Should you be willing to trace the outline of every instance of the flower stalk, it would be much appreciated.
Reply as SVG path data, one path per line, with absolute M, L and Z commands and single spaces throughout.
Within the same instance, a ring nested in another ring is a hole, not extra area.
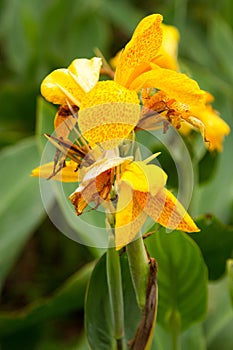
M 129 244 L 126 247 L 131 275 L 132 280 L 135 291 L 138 304 L 141 309 L 144 309 L 146 302 L 146 296 L 148 284 L 149 274 L 150 271 L 149 262 L 142 236 L 140 234 L 139 238 L 133 241 Z
M 121 350 L 125 349 L 124 340 L 124 309 L 123 298 L 122 285 L 121 270 L 119 254 L 116 250 L 114 246 L 114 240 L 113 229 L 112 227 L 109 242 L 109 246 L 112 247 L 107 249 L 106 258 L 106 264 L 107 280 L 109 295 L 110 304 L 111 308 L 113 329 L 114 337 L 116 341 L 116 349 Z

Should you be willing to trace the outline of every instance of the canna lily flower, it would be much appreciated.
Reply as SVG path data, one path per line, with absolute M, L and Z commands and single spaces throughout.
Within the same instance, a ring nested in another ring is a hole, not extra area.
M 116 87 L 119 91 L 125 88 L 142 96 L 142 103 L 144 107 L 137 124 L 133 125 L 137 129 L 143 128 L 148 129 L 157 128 L 158 121 L 162 121 L 158 114 L 163 117 L 176 128 L 179 129 L 183 123 L 187 124 L 198 129 L 207 143 L 210 149 L 221 148 L 216 146 L 214 139 L 210 132 L 209 121 L 204 119 L 202 114 L 207 112 L 206 105 L 206 92 L 200 89 L 199 85 L 193 80 L 186 75 L 176 71 L 178 67 L 176 58 L 177 54 L 177 44 L 179 35 L 175 28 L 163 25 L 161 15 L 156 14 L 145 17 L 139 24 L 135 30 L 133 36 L 124 49 L 118 54 L 114 81 L 97 83 L 95 87 L 84 97 L 89 100 L 85 104 L 85 109 L 79 113 L 79 118 L 78 122 L 81 131 L 89 142 L 101 142 L 102 140 L 98 130 L 108 130 L 109 124 L 104 116 L 99 118 L 98 108 L 91 108 L 95 95 L 99 100 L 104 101 L 103 95 L 107 93 L 104 88 L 104 84 L 106 84 L 108 93 L 112 93 L 111 102 L 116 103 L 113 92 Z M 213 118 L 211 124 L 216 126 L 211 129 L 216 131 L 220 119 Z M 217 139 L 222 141 L 226 132 L 226 128 L 217 131 L 221 134 Z M 116 132 L 112 134 L 108 133 L 109 138 L 118 137 Z M 103 121 L 107 124 L 105 128 L 97 125 Z M 119 114 L 126 116 L 127 114 L 122 113 L 119 107 Z M 151 117 L 151 111 L 154 111 L 154 117 Z M 119 118 L 122 123 L 122 127 L 124 122 Z M 132 118 L 130 122 L 134 122 Z
M 148 108 L 162 115 L 178 129 L 184 121 L 199 129 L 206 140 L 205 125 L 199 118 L 199 114 L 192 114 L 196 111 L 205 110 L 205 92 L 201 90 L 197 83 L 184 74 L 177 72 L 176 54 L 177 48 L 178 34 L 173 27 L 169 28 L 162 24 L 162 15 L 154 14 L 143 18 L 136 28 L 131 39 L 119 56 L 114 77 L 114 80 L 98 81 L 102 63 L 100 58 L 95 57 L 90 60 L 80 59 L 74 60 L 68 68 L 56 70 L 44 79 L 41 86 L 42 95 L 48 100 L 56 104 L 60 104 L 65 111 L 71 107 L 79 108 L 78 117 L 78 125 L 81 132 L 92 148 L 97 144 L 112 140 L 123 140 L 136 128 L 153 127 L 158 121 L 156 117 L 147 117 Z M 142 101 L 145 107 L 144 111 L 141 117 L 139 95 L 142 94 Z M 63 119 L 57 117 L 55 119 L 55 127 L 59 125 Z M 114 148 L 118 143 L 110 143 L 109 148 Z
M 142 227 L 148 216 L 161 225 L 172 230 L 176 229 L 188 232 L 198 232 L 199 230 L 191 218 L 182 205 L 170 191 L 165 188 L 167 176 L 162 169 L 155 165 L 140 161 L 138 162 L 133 162 L 127 165 L 121 177 L 119 188 L 119 198 L 116 213 L 115 236 L 115 245 L 119 248 L 127 244 L 134 239 Z
M 115 219 L 115 244 L 118 249 L 127 244 L 135 238 L 139 232 L 148 216 L 150 216 L 153 220 L 170 229 L 176 229 L 188 232 L 197 232 L 199 230 L 191 218 L 178 200 L 165 187 L 167 176 L 163 170 L 157 166 L 143 161 L 132 161 L 132 157 L 122 158 L 117 157 L 109 159 L 107 158 L 98 161 L 88 168 L 84 169 L 84 175 L 77 189 L 71 194 L 69 198 L 75 207 L 77 215 L 81 215 L 89 203 L 93 202 L 96 209 L 101 203 L 106 208 L 112 208 L 109 204 L 116 203 L 114 209 L 110 209 Z

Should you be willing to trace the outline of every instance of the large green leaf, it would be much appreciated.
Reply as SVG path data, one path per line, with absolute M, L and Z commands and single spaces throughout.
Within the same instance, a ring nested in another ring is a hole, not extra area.
M 3 150 L 0 155 L 1 168 L 0 180 L 1 184 L 0 191 L 1 202 L 0 207 L 0 221 L 1 225 L 0 232 L 0 284 L 1 284 L 17 258 L 25 243 L 43 218 L 45 212 L 41 201 L 38 180 L 30 177 L 31 170 L 39 164 L 39 156 L 37 147 L 37 143 L 35 139 L 27 139 Z M 51 203 L 53 198 L 50 198 L 48 202 Z
M 86 302 L 86 325 L 87 335 L 91 348 L 95 350 L 105 350 L 115 349 L 116 342 L 113 336 L 111 313 L 108 290 L 106 271 L 106 254 L 101 257 L 94 270 L 90 282 Z M 121 256 L 122 279 L 124 303 L 125 331 L 125 337 L 126 341 L 132 340 L 135 334 L 137 328 L 140 322 L 141 312 L 138 307 L 131 279 L 128 264 L 127 256 Z
M 209 350 L 232 350 L 233 338 L 232 326 L 233 322 L 233 311 L 231 306 L 231 302 L 229 292 L 227 285 L 226 279 L 225 278 L 217 283 L 211 283 L 209 287 L 209 307 L 208 314 L 207 318 L 204 323 L 204 327 L 207 344 Z
M 52 296 L 38 300 L 19 311 L 0 313 L 0 338 L 3 339 L 17 332 L 21 332 L 26 329 L 42 324 L 46 321 L 62 315 L 65 315 L 72 311 L 83 309 L 84 299 L 87 284 L 93 269 L 94 264 L 92 263 L 86 265 L 80 270 L 66 281 Z
M 158 311 L 158 323 L 170 331 L 174 330 L 180 332 L 187 329 L 195 322 L 197 322 L 204 318 L 206 312 L 207 302 L 207 270 L 198 246 L 194 243 L 192 239 L 185 234 L 179 231 L 174 231 L 168 235 L 163 228 L 161 230 L 147 239 L 146 243 L 150 256 L 154 257 L 158 262 L 158 288 L 159 292 Z
M 198 227 L 201 229 L 201 232 L 197 234 L 189 234 L 195 241 L 199 246 L 202 252 L 203 256 L 208 268 L 209 275 L 209 279 L 213 280 L 217 279 L 223 275 L 225 271 L 226 264 L 226 260 L 232 256 L 233 252 L 233 227 L 231 226 L 225 225 L 219 220 L 215 217 L 211 215 L 207 215 L 201 217 L 197 222 Z
M 180 349 L 183 350 L 206 350 L 206 341 L 205 341 L 203 329 L 202 324 L 195 324 L 182 333 L 179 340 L 180 344 Z M 163 329 L 159 324 L 157 324 L 155 330 L 154 336 L 152 344 L 152 350 L 154 349 L 159 350 L 171 350 L 173 349 L 172 338 L 171 334 Z

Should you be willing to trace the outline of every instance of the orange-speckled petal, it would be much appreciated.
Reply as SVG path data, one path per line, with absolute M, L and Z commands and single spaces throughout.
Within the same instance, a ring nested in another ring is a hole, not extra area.
M 159 192 L 156 196 L 150 196 L 145 205 L 144 206 L 144 211 L 150 216 L 157 222 L 163 226 L 173 230 L 181 230 L 185 232 L 196 232 L 200 231 L 192 219 L 186 211 L 182 205 L 177 199 L 171 192 L 164 188 L 164 189 Z
M 131 188 L 126 183 L 122 182 L 120 186 L 119 198 L 118 201 L 116 214 L 115 219 L 116 217 L 115 232 L 115 244 L 117 249 L 119 249 L 131 242 L 138 234 L 146 219 L 146 215 L 138 204 Z
M 186 75 L 172 70 L 159 67 L 156 65 L 152 64 L 153 69 L 149 71 L 144 73 L 134 80 L 130 87 L 132 89 L 138 91 L 143 88 L 156 88 L 164 92 L 172 99 L 174 99 L 183 103 L 190 107 L 204 106 L 205 102 L 205 92 L 201 90 L 197 82 L 191 79 Z
M 122 52 L 117 65 L 115 77 L 115 81 L 126 87 L 129 87 L 130 83 L 135 75 L 134 70 L 142 64 L 151 62 L 156 56 L 159 48 L 162 42 L 162 30 L 161 28 L 162 16 L 158 14 L 154 14 L 144 18 L 138 25 L 134 32 L 132 38 L 126 46 Z
M 53 174 L 54 166 L 54 162 L 51 162 L 38 167 L 32 170 L 32 172 L 31 176 L 36 177 L 46 178 L 46 179 L 50 178 L 50 176 L 52 180 L 55 180 L 63 182 L 78 182 L 79 180 L 78 181 L 79 174 L 77 170 L 77 163 L 71 160 L 72 161 L 66 161 L 66 166 L 63 168 L 57 173 L 51 177 L 51 176 Z
M 109 148 L 113 148 L 115 140 L 119 144 L 123 139 L 127 138 L 138 122 L 140 115 L 140 106 L 138 97 L 136 93 L 125 88 L 113 81 L 104 81 L 102 82 L 98 82 L 96 86 L 83 98 L 79 113 L 78 122 L 80 130 L 83 135 L 92 147 L 99 143 L 102 143 L 109 140 L 114 140 L 109 144 Z

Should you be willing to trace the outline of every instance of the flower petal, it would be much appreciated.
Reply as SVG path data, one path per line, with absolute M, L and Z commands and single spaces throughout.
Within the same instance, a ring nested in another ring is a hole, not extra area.
M 52 178 L 51 179 L 63 182 L 78 182 L 79 173 L 77 170 L 77 163 L 71 160 L 72 161 L 66 161 L 66 166 L 63 168 L 57 173 L 51 177 L 51 175 L 53 174 L 54 168 L 54 162 L 51 162 L 38 167 L 32 170 L 32 172 L 31 176 L 36 177 L 47 178 L 45 179 Z
M 183 103 L 190 107 L 204 106 L 205 100 L 205 92 L 201 90 L 197 82 L 191 79 L 186 75 L 172 70 L 159 67 L 156 65 L 152 64 L 153 69 L 140 75 L 130 86 L 130 90 L 131 89 L 138 91 L 142 88 L 155 88 L 160 90 L 166 93 L 166 95 L 170 97 L 170 99 L 174 99 Z
M 69 72 L 78 85 L 82 88 L 83 91 L 87 93 L 88 92 L 96 85 L 99 79 L 100 71 L 102 64 L 102 59 L 98 57 L 94 57 L 91 59 L 75 59 L 68 68 Z
M 117 208 L 115 218 L 116 221 L 115 226 L 115 243 L 117 250 L 126 245 L 134 239 L 140 230 L 144 223 L 146 219 L 146 215 L 138 204 L 135 198 L 131 187 L 126 184 L 127 183 L 122 182 L 120 186 L 120 190 L 118 198 Z
M 150 216 L 157 222 L 166 227 L 173 230 L 181 230 L 185 232 L 196 232 L 200 231 L 182 205 L 177 199 L 171 192 L 164 188 L 156 195 L 149 198 L 144 206 L 144 211 Z
M 224 138 L 224 137 L 230 133 L 230 128 L 228 125 L 217 113 L 210 105 L 207 105 L 206 108 L 195 113 L 196 117 L 203 123 L 204 127 L 204 131 L 205 141 L 207 142 L 207 146 L 211 152 L 212 151 L 217 150 L 218 152 L 222 151 L 222 146 Z
M 162 44 L 158 52 L 156 57 L 153 61 L 153 64 L 154 63 L 161 67 L 174 70 L 178 70 L 178 66 L 177 55 L 178 50 L 179 32 L 176 27 L 169 25 L 161 24 L 161 25 L 163 32 L 163 37 Z
M 117 140 L 117 144 L 118 144 L 129 135 L 136 125 L 140 116 L 140 106 L 138 97 L 136 92 L 127 89 L 112 81 L 104 81 L 96 83 L 98 84 L 88 93 L 84 97 L 81 104 L 78 118 L 78 122 L 80 130 L 83 135 L 92 147 L 99 143 L 102 143 L 106 141 L 113 140 L 113 143 L 110 142 L 109 148 L 114 148 L 114 140 Z
M 146 164 L 142 161 L 136 161 L 138 162 L 133 162 L 127 165 L 126 166 L 124 171 L 121 177 L 121 181 L 125 182 L 129 185 L 136 191 L 145 192 L 145 193 L 149 192 L 154 195 L 166 184 L 167 177 L 166 173 L 159 167 L 153 164 Z
M 132 161 L 132 157 L 127 157 L 123 158 L 119 157 L 110 158 L 110 159 L 104 157 L 104 158 L 97 161 L 92 165 L 86 168 L 84 167 L 80 169 L 80 179 L 82 182 L 82 184 L 85 184 L 93 180 L 98 176 L 105 172 L 105 171 L 110 170 L 118 166 L 126 164 Z
M 97 82 L 99 78 L 99 74 L 102 62 L 100 58 L 95 57 L 89 60 L 87 59 L 75 59 L 67 69 L 63 68 L 55 70 L 48 75 L 43 81 L 41 85 L 41 94 L 49 101 L 55 104 L 60 104 L 62 105 L 67 103 L 67 100 L 77 106 L 79 106 L 82 99 L 85 93 L 89 91 L 94 87 Z
M 81 99 L 84 95 L 84 91 L 74 80 L 69 73 L 68 69 L 63 68 L 52 71 L 42 82 L 41 87 L 41 94 L 50 102 L 63 105 L 67 103 L 67 99 L 71 103 L 79 107 Z
M 125 48 L 120 57 L 118 63 L 115 76 L 115 81 L 126 87 L 129 87 L 130 83 L 135 75 L 134 70 L 142 64 L 151 62 L 156 56 L 158 50 L 161 45 L 162 39 L 162 30 L 161 28 L 162 16 L 158 14 L 154 14 L 144 18 L 138 25 L 134 32 L 132 39 L 128 43 Z

